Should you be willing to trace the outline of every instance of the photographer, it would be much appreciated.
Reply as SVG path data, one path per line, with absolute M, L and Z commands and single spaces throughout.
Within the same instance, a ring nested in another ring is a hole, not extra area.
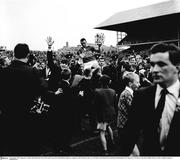
M 38 135 L 40 136 L 36 127 L 36 120 L 34 120 L 32 116 L 29 112 L 33 102 L 36 97 L 40 95 L 42 96 L 47 93 L 47 89 L 41 79 L 36 69 L 32 68 L 27 64 L 28 60 L 28 56 L 30 52 L 29 48 L 27 44 L 20 43 L 15 46 L 14 51 L 14 59 L 10 65 L 2 70 L 1 77 L 1 93 L 2 115 L 2 120 L 3 140 L 1 141 L 3 145 L 3 155 L 9 155 L 17 156 L 21 155 L 25 156 L 29 155 L 33 155 L 37 153 L 38 143 Z

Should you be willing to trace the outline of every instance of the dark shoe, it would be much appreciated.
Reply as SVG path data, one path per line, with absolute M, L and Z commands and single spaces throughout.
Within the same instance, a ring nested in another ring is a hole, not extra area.
M 102 155 L 107 156 L 109 156 L 110 155 L 108 151 L 107 150 L 103 150 L 102 153 Z
M 109 151 L 113 151 L 117 148 L 116 147 L 115 143 L 110 142 L 108 145 L 108 149 Z
M 66 146 L 62 148 L 63 153 L 67 155 L 73 155 L 74 153 L 74 149 L 73 148 L 69 146 Z

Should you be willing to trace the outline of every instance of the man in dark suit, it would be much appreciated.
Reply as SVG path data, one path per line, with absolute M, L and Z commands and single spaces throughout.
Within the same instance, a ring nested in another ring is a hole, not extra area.
M 52 50 L 52 46 L 54 42 L 52 38 L 53 37 L 47 37 L 47 40 L 46 40 L 48 47 L 47 55 L 48 69 L 49 74 L 48 79 L 49 77 L 48 82 L 48 86 L 49 90 L 55 92 L 58 88 L 58 84 L 61 79 L 61 71 L 62 71 L 61 67 L 56 64 L 55 61 L 56 61 L 55 56 Z
M 153 45 L 150 51 L 151 55 L 150 56 L 152 76 L 153 76 L 154 85 L 140 90 L 134 93 L 134 98 L 132 104 L 132 109 L 130 112 L 127 123 L 125 127 L 125 132 L 120 143 L 122 146 L 121 150 L 123 155 L 130 155 L 133 149 L 134 145 L 137 141 L 140 131 L 142 131 L 143 135 L 143 140 L 140 152 L 141 155 L 148 156 L 171 156 L 180 155 L 180 116 L 180 112 L 178 112 L 178 103 L 180 88 L 180 83 L 179 83 L 177 66 L 180 62 L 180 50 L 175 45 L 171 45 L 163 43 Z
M 10 65 L 6 68 L 4 68 L 1 74 L 1 93 L 0 91 L 2 110 L 2 117 L 3 124 L 1 127 L 3 135 L 3 147 L 4 153 L 2 154 L 9 155 L 31 155 L 35 154 L 35 147 L 37 147 L 36 140 L 33 138 L 40 136 L 38 132 L 35 127 L 36 123 L 33 119 L 32 115 L 30 114 L 30 110 L 32 106 L 33 100 L 38 96 L 46 94 L 47 88 L 41 84 L 45 84 L 39 76 L 37 70 L 31 67 L 27 63 L 28 61 L 29 49 L 28 45 L 20 43 L 15 46 L 14 51 L 14 59 Z
M 71 140 L 72 133 L 74 129 L 74 121 L 73 117 L 74 119 L 75 106 L 73 105 L 72 92 L 69 81 L 71 77 L 71 70 L 68 68 L 64 68 L 63 70 L 62 68 L 61 76 L 62 80 L 59 83 L 58 90 L 55 92 L 56 96 L 55 101 L 56 105 L 54 107 L 51 111 L 52 117 L 53 126 L 52 127 L 53 140 L 55 151 L 58 154 L 60 150 L 64 152 L 70 152 L 71 150 L 69 144 Z M 54 124 L 58 124 L 58 126 L 56 125 Z

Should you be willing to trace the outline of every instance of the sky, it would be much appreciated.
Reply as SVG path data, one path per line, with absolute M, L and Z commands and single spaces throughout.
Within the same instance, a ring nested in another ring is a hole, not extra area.
M 27 43 L 31 50 L 47 50 L 46 37 L 51 36 L 54 40 L 53 50 L 56 50 L 66 45 L 66 42 L 68 42 L 70 46 L 76 46 L 80 44 L 80 39 L 85 37 L 88 43 L 95 43 L 95 35 L 98 33 L 104 33 L 105 37 L 105 41 L 104 44 L 108 46 L 112 45 L 115 46 L 117 42 L 116 33 L 115 31 L 109 31 L 97 29 L 94 29 L 97 25 L 104 21 L 111 16 L 116 13 L 122 11 L 140 7 L 165 1 L 168 0 L 0 0 L 0 46 L 6 46 L 7 50 L 12 50 L 17 43 Z

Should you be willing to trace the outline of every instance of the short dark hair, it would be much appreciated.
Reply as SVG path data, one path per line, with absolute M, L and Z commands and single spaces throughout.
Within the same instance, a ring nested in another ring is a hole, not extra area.
M 176 65 L 180 63 L 180 50 L 176 45 L 172 44 L 163 43 L 160 43 L 153 45 L 150 50 L 150 54 L 155 54 L 159 52 L 163 52 L 161 53 L 168 52 L 169 54 L 169 59 L 173 65 Z
M 124 67 L 126 71 L 130 71 L 131 69 L 131 64 L 130 66 L 129 62 L 127 62 L 123 61 L 121 65 L 123 66 L 123 69 Z
M 83 73 L 84 75 L 84 76 L 88 77 L 89 76 L 91 72 L 91 68 L 86 68 Z
M 67 80 L 71 78 L 71 70 L 68 68 L 64 68 L 61 72 L 61 77 L 63 80 Z
M 14 57 L 18 59 L 25 58 L 26 58 L 29 53 L 30 53 L 29 46 L 27 44 L 23 43 L 20 43 L 16 45 L 14 49 Z
M 85 38 L 81 38 L 80 41 L 81 42 L 86 41 L 86 39 Z
M 100 84 L 103 86 L 109 86 L 110 82 L 111 82 L 111 78 L 107 75 L 105 75 L 105 74 L 101 76 L 99 80 Z

